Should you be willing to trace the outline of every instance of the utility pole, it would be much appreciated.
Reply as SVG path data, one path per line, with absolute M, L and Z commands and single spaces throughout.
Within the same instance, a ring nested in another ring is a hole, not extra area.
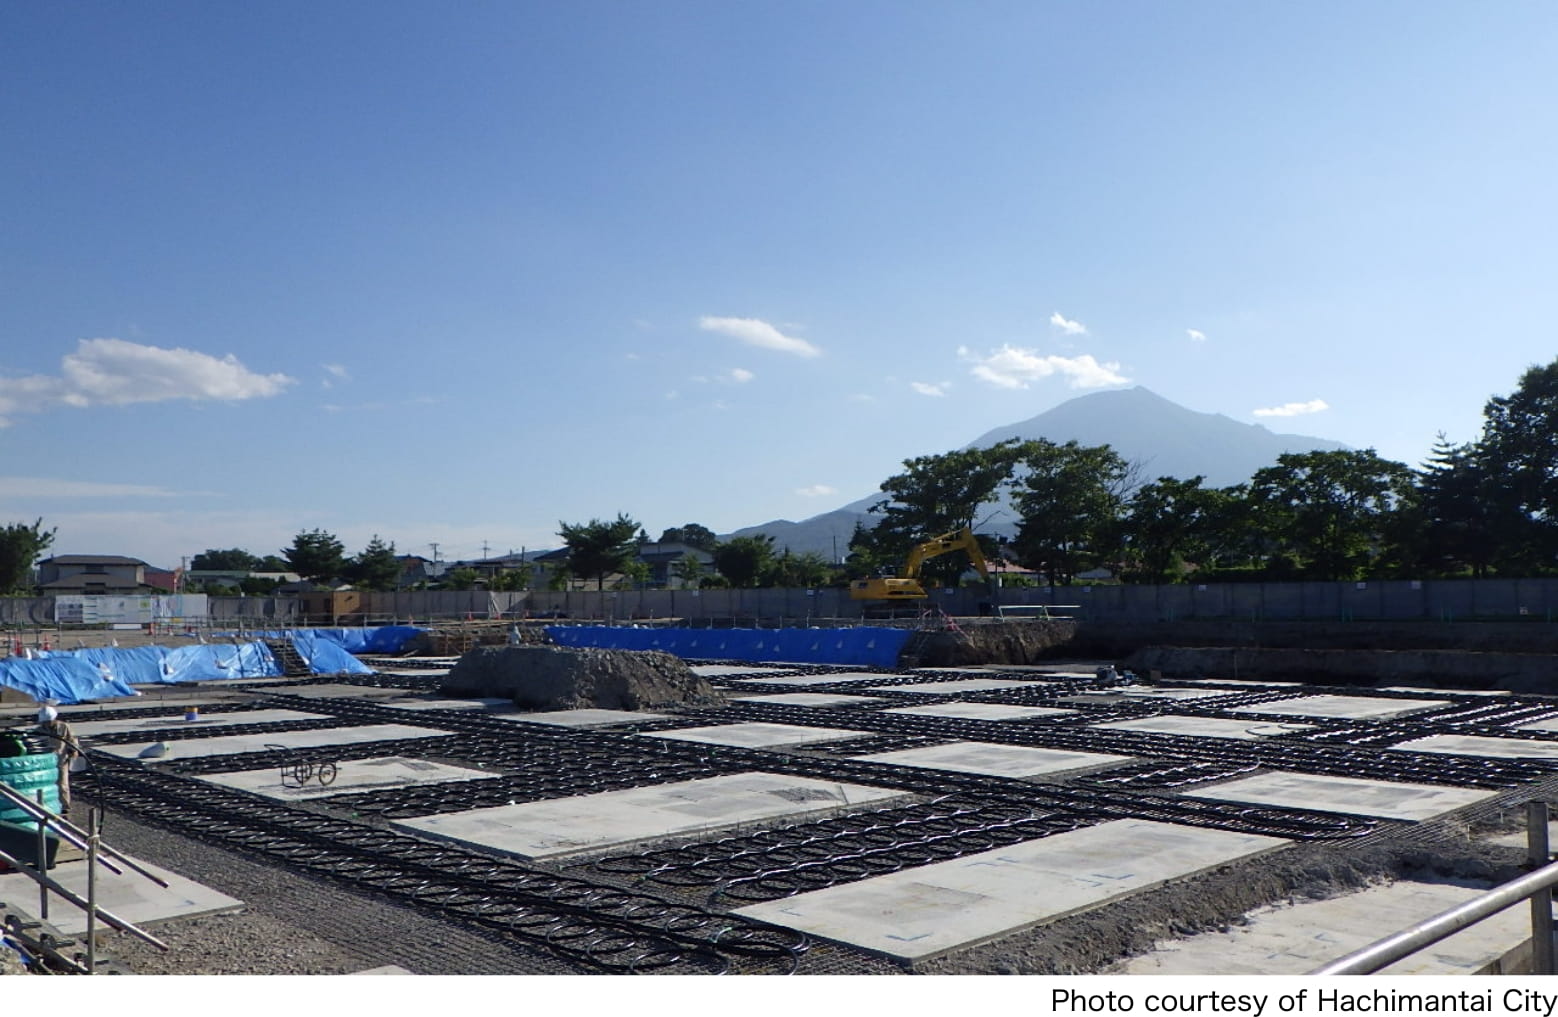
M 482 543 L 482 558 L 485 559 L 489 556 L 489 546 L 488 542 L 484 540 Z
M 433 553 L 433 561 L 435 565 L 439 560 L 438 556 L 439 552 L 439 542 L 431 542 L 428 546 L 430 547 Z

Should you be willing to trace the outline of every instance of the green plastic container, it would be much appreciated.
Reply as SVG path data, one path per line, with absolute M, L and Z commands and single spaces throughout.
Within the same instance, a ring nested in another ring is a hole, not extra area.
M 0 781 L 36 803 L 39 790 L 43 792 L 43 806 L 57 813 L 61 806 L 58 784 L 59 757 L 53 753 L 0 757 Z M 0 799 L 0 821 L 36 828 L 31 816 L 8 800 Z

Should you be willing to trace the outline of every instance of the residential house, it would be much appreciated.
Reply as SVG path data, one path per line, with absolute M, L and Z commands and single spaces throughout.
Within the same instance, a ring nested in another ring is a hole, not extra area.
M 45 595 L 95 594 L 128 596 L 161 592 L 147 578 L 148 564 L 140 559 L 111 555 L 58 555 L 38 562 L 38 591 Z

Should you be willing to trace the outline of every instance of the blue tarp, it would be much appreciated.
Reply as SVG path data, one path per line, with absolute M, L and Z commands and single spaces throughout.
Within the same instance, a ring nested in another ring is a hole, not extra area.
M 301 634 L 328 640 L 350 653 L 377 653 L 390 654 L 402 652 L 410 641 L 425 630 L 410 626 L 382 626 L 380 627 L 289 629 L 288 630 L 234 634 L 249 638 L 289 638 Z
M 588 626 L 550 626 L 545 630 L 554 643 L 565 646 L 665 651 L 689 659 L 764 661 L 886 667 L 896 667 L 900 651 L 911 633 L 904 629 L 873 627 L 830 629 L 776 629 L 770 630 L 651 628 Z
M 73 651 L 39 651 L 35 659 L 0 659 L 0 685 L 15 688 L 39 700 L 55 700 L 63 704 L 136 695 L 130 685 L 161 684 L 228 679 L 247 679 L 282 676 L 283 669 L 267 645 L 257 642 L 184 645 L 173 648 L 159 646 L 86 648 Z M 299 630 L 285 634 L 315 674 L 373 673 L 330 636 L 335 630 Z
M 283 675 L 283 671 L 268 647 L 259 642 L 235 644 L 203 644 L 180 646 L 165 651 L 162 682 L 171 683 L 225 679 L 276 677 Z
M 354 673 L 365 674 L 373 670 L 358 660 L 332 638 L 327 630 L 299 630 L 288 634 L 293 646 L 315 674 Z
M 13 658 L 0 660 L 0 684 L 18 689 L 39 701 L 55 700 L 65 705 L 86 700 L 134 696 L 136 692 L 122 681 L 106 674 L 93 662 L 68 654 L 53 654 L 46 658 L 34 659 Z

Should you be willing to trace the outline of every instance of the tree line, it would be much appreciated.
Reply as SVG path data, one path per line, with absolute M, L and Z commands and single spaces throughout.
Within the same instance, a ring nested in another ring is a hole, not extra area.
M 1288 453 L 1236 486 L 1207 487 L 1204 477 L 1143 479 L 1143 469 L 1105 445 L 1012 440 L 988 447 L 913 458 L 879 486 L 885 497 L 870 508 L 876 525 L 856 525 L 845 563 L 833 563 L 817 552 L 792 553 L 764 535 L 720 539 L 697 522 L 663 530 L 658 544 L 681 543 L 691 548 L 669 568 L 668 583 L 685 587 L 819 587 L 843 585 L 855 577 L 895 572 L 915 545 L 933 536 L 967 527 L 975 531 L 988 558 L 1021 566 L 1051 585 L 1067 585 L 1098 568 L 1126 582 L 1152 583 L 1558 575 L 1558 364 L 1524 371 L 1514 392 L 1485 403 L 1481 436 L 1458 446 L 1441 436 L 1418 468 L 1382 458 L 1373 449 Z M 365 590 L 401 588 L 404 572 L 393 543 L 375 537 L 353 556 L 335 535 L 315 528 L 296 535 L 291 546 L 263 559 L 241 549 L 207 550 L 192 560 L 193 569 L 294 572 L 315 582 L 345 581 Z M 565 554 L 550 571 L 548 584 L 562 589 L 571 579 L 642 587 L 650 567 L 638 557 L 650 536 L 637 521 L 620 511 L 615 519 L 558 524 Z M 24 590 L 30 570 L 55 537 L 40 520 L 0 527 L 0 592 Z M 960 552 L 924 563 L 923 574 L 932 582 L 955 584 L 969 565 Z M 488 589 L 528 589 L 535 566 L 527 563 L 486 578 Z M 469 590 L 483 580 L 478 570 L 460 565 L 426 587 Z M 1004 511 L 1014 517 L 1005 534 L 992 533 L 990 525 Z M 251 580 L 244 592 L 263 593 L 266 580 Z

